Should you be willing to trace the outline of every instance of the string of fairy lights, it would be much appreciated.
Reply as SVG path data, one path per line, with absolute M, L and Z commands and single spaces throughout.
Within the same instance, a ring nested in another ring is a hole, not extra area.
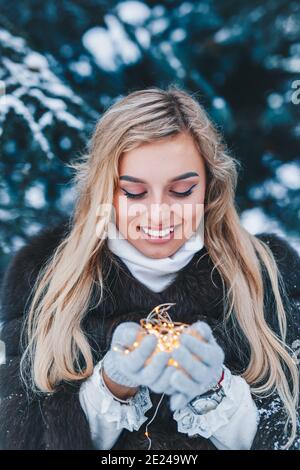
M 151 334 L 156 336 L 158 340 L 157 343 L 156 348 L 152 354 L 147 360 L 145 364 L 146 366 L 151 361 L 153 356 L 159 352 L 166 352 L 170 353 L 180 345 L 180 335 L 188 329 L 191 325 L 180 322 L 173 322 L 168 312 L 169 309 L 177 303 L 165 303 L 157 306 L 149 313 L 147 317 L 140 320 L 142 331 L 139 332 L 135 341 L 131 346 L 124 347 L 115 343 L 112 350 L 128 354 L 139 346 L 140 342 L 145 336 L 145 334 Z M 154 414 L 151 420 L 147 423 L 145 433 L 144 433 L 149 442 L 148 451 L 151 447 L 151 439 L 148 431 L 148 427 L 154 419 L 164 396 L 164 392 L 157 406 Z M 180 368 L 180 366 L 177 361 L 170 357 L 168 361 L 168 365 L 181 369 L 185 373 L 189 375 L 185 370 Z M 199 333 L 189 329 L 189 333 L 197 337 L 202 341 L 207 342 Z

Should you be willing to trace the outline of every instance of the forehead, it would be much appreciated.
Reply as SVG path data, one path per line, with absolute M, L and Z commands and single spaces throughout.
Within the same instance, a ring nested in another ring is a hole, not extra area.
M 137 177 L 146 181 L 165 181 L 179 174 L 189 171 L 197 171 L 199 174 L 204 171 L 204 161 L 192 137 L 189 134 L 184 133 L 169 137 L 149 143 L 146 143 L 132 150 L 123 153 L 119 161 L 119 175 L 128 175 Z

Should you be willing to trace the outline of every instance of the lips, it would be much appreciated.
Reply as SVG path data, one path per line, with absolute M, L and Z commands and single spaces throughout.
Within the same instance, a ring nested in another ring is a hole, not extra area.
M 179 225 L 173 226 L 175 225 L 171 225 L 162 229 L 161 227 L 158 231 L 158 229 L 154 229 L 153 227 L 139 226 L 137 228 L 141 233 L 143 239 L 154 242 L 157 241 L 162 241 L 160 242 L 167 241 L 173 239 L 175 230 Z
M 169 227 L 165 229 L 160 230 L 150 229 L 145 227 L 141 227 L 141 230 L 147 235 L 153 237 L 159 237 L 161 238 L 166 237 L 171 234 L 174 230 L 174 227 Z

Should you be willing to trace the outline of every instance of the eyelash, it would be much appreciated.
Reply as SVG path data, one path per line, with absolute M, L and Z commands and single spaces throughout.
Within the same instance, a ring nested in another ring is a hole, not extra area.
M 195 183 L 190 189 L 183 193 L 179 193 L 174 191 L 170 191 L 177 197 L 186 197 L 192 194 L 192 190 L 196 185 Z M 124 189 L 122 187 L 122 191 L 124 191 L 126 197 L 134 199 L 134 198 L 138 198 L 143 196 L 143 195 L 147 193 L 145 192 L 138 194 L 133 194 L 128 192 Z

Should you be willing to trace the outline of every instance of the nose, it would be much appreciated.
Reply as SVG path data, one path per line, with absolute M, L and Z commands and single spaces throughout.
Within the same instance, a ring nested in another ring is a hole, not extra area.
M 157 229 L 158 230 L 163 228 L 172 225 L 171 216 L 170 206 L 166 203 L 160 203 L 154 202 L 149 205 L 147 209 L 147 225 L 153 229 Z

